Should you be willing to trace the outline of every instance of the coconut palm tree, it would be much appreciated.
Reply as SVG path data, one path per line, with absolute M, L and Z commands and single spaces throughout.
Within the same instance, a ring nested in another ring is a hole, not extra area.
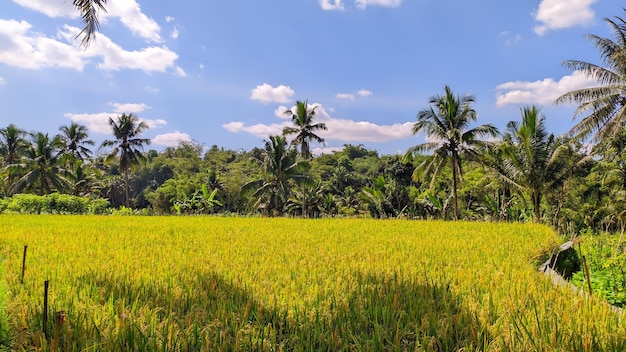
M 599 49 L 604 66 L 577 60 L 569 60 L 562 62 L 564 66 L 583 73 L 588 77 L 596 80 L 600 84 L 594 87 L 579 89 L 564 94 L 555 100 L 555 104 L 570 103 L 580 104 L 574 113 L 574 117 L 583 117 L 569 132 L 577 138 L 583 139 L 593 134 L 592 141 L 596 142 L 605 141 L 619 134 L 626 123 L 626 20 L 615 16 L 615 20 L 605 19 L 613 31 L 615 40 L 590 34 L 586 37 Z
M 87 127 L 73 122 L 68 126 L 62 126 L 58 129 L 61 131 L 61 137 L 65 144 L 64 152 L 68 157 L 70 166 L 73 170 L 76 161 L 83 161 L 90 158 L 92 153 L 86 145 L 95 145 L 95 141 L 88 139 Z
M 300 155 L 304 160 L 308 160 L 312 157 L 310 150 L 310 141 L 315 141 L 323 144 L 325 140 L 314 133 L 319 130 L 327 130 L 326 123 L 319 123 L 313 124 L 313 120 L 315 116 L 317 106 L 312 106 L 310 109 L 307 100 L 303 101 L 297 101 L 295 114 L 292 110 L 285 111 L 284 115 L 291 117 L 293 123 L 296 127 L 287 127 L 283 129 L 283 135 L 297 134 L 291 144 L 294 145 L 300 145 Z
M 60 161 L 60 157 L 62 153 L 63 143 L 61 137 L 57 135 L 51 138 L 46 134 L 39 132 L 30 134 L 31 144 L 24 152 L 24 156 L 19 163 L 13 164 L 9 168 L 18 169 L 24 174 L 11 186 L 11 193 L 16 193 L 24 191 L 31 190 L 41 195 L 49 194 L 54 191 L 62 192 L 68 188 L 69 182 L 63 175 L 67 174 Z
M 286 203 L 291 192 L 291 181 L 297 184 L 312 181 L 308 176 L 302 173 L 305 162 L 297 160 L 297 154 L 296 150 L 287 147 L 287 139 L 283 136 L 270 136 L 268 141 L 265 142 L 262 159 L 254 159 L 261 165 L 263 173 L 262 178 L 248 182 L 242 188 L 243 192 L 253 191 L 253 196 L 258 198 L 255 204 L 256 208 L 264 208 L 267 213 L 272 213 L 276 215 L 282 215 L 285 210 Z
M 7 173 L 6 176 L 6 193 L 10 194 L 9 188 L 14 183 L 16 176 L 16 169 L 7 166 L 19 163 L 20 159 L 27 148 L 28 144 L 25 138 L 27 132 L 18 128 L 14 124 L 10 124 L 6 128 L 0 129 L 0 156 L 2 159 L 2 165 Z
M 570 177 L 575 169 L 583 165 L 588 159 L 577 154 L 571 144 L 564 140 L 547 133 L 544 122 L 545 118 L 536 106 L 521 108 L 522 122 L 510 121 L 507 125 L 507 130 L 503 140 L 503 157 L 504 161 L 498 171 L 505 181 L 522 191 L 526 191 L 530 196 L 533 208 L 535 222 L 539 222 L 541 218 L 541 201 L 545 194 L 551 190 L 558 189 Z
M 477 120 L 477 113 L 470 105 L 476 101 L 472 95 L 460 96 L 454 95 L 450 87 L 446 85 L 444 89 L 444 95 L 435 95 L 428 100 L 431 107 L 421 110 L 417 116 L 417 120 L 412 129 L 413 133 L 426 132 L 428 141 L 424 143 L 409 148 L 405 155 L 405 160 L 419 153 L 434 151 L 432 157 L 425 159 L 416 169 L 415 177 L 419 177 L 420 173 L 432 173 L 431 189 L 437 176 L 448 160 L 452 171 L 452 181 L 454 220 L 458 220 L 458 197 L 457 193 L 459 180 L 462 180 L 462 156 L 475 156 L 477 147 L 485 146 L 488 142 L 478 139 L 486 136 L 497 137 L 498 131 L 491 123 L 469 129 L 469 124 Z
M 108 0 L 73 0 L 73 5 L 80 11 L 83 22 L 85 26 L 78 35 L 77 38 L 82 35 L 81 46 L 86 48 L 95 38 L 95 34 L 99 29 L 99 17 L 98 12 L 101 11 L 107 12 L 105 6 Z
M 147 124 L 132 114 L 123 114 L 117 117 L 117 121 L 109 117 L 109 122 L 114 136 L 114 140 L 106 140 L 102 143 L 102 147 L 115 147 L 108 155 L 106 159 L 108 163 L 119 156 L 119 169 L 124 175 L 125 197 L 125 205 L 130 208 L 129 185 L 129 172 L 137 167 L 146 158 L 143 154 L 143 146 L 151 144 L 149 139 L 139 137 L 143 131 L 149 128 Z

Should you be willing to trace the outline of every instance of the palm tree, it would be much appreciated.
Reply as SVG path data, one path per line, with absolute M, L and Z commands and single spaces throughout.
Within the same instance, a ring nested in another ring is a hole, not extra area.
M 528 192 L 530 196 L 534 213 L 534 221 L 539 223 L 541 216 L 540 208 L 543 196 L 551 190 L 558 189 L 571 176 L 573 171 L 587 161 L 587 158 L 578 157 L 571 144 L 562 139 L 557 138 L 552 134 L 548 135 L 544 124 L 545 118 L 536 106 L 521 108 L 522 120 L 521 124 L 516 121 L 510 121 L 507 125 L 507 132 L 504 137 L 503 144 L 503 156 L 504 162 L 498 172 L 502 175 L 504 180 L 520 190 Z
M 435 180 L 445 163 L 449 160 L 452 172 L 453 192 L 454 220 L 458 220 L 458 197 L 457 192 L 459 180 L 462 180 L 462 155 L 475 156 L 477 147 L 485 146 L 488 142 L 477 139 L 486 136 L 497 137 L 498 131 L 491 123 L 468 129 L 470 123 L 477 120 L 477 113 L 470 105 L 476 101 L 472 95 L 467 95 L 462 97 L 454 95 L 449 86 L 444 87 L 445 94 L 433 96 L 429 100 L 431 107 L 421 110 L 417 116 L 417 121 L 413 126 L 413 135 L 425 131 L 430 141 L 409 148 L 405 155 L 407 159 L 416 154 L 424 152 L 433 151 L 433 155 L 418 166 L 416 171 L 421 170 L 427 174 L 432 172 L 431 189 L 434 184 Z
M 65 152 L 68 156 L 70 160 L 69 164 L 72 169 L 77 161 L 83 161 L 89 158 L 93 152 L 85 145 L 95 145 L 95 141 L 88 139 L 87 127 L 73 122 L 68 126 L 63 126 L 58 129 L 61 131 L 61 137 L 65 144 Z
M 28 145 L 27 141 L 25 140 L 26 132 L 18 128 L 13 124 L 11 124 L 0 130 L 0 156 L 2 159 L 2 166 L 6 168 L 7 172 L 6 182 L 7 180 L 7 193 L 10 194 L 8 189 L 13 183 L 16 176 L 15 170 L 8 167 L 10 165 L 18 164 L 22 156 Z
M 296 150 L 287 147 L 287 139 L 283 136 L 270 136 L 268 141 L 265 142 L 264 151 L 262 160 L 254 159 L 261 164 L 263 174 L 262 178 L 248 182 L 242 187 L 242 191 L 246 192 L 250 190 L 254 191 L 253 196 L 257 197 L 256 207 L 264 208 L 268 213 L 272 212 L 277 215 L 283 215 L 286 203 L 291 191 L 291 182 L 300 183 L 311 182 L 310 178 L 301 172 L 304 165 L 303 161 L 297 161 Z
M 578 107 L 574 113 L 574 117 L 583 116 L 580 122 L 571 129 L 570 133 L 576 137 L 583 139 L 593 134 L 592 142 L 597 142 L 609 139 L 619 134 L 626 123 L 626 21 L 619 17 L 615 17 L 616 20 L 604 19 L 614 31 L 615 41 L 590 34 L 586 37 L 599 49 L 605 67 L 579 60 L 569 60 L 562 62 L 564 66 L 581 72 L 587 76 L 600 82 L 598 86 L 576 90 L 564 94 L 555 100 L 555 104 L 568 103 L 578 103 Z
M 297 134 L 295 138 L 291 143 L 293 145 L 300 145 L 301 149 L 301 157 L 305 160 L 309 160 L 311 156 L 309 141 L 314 141 L 321 143 L 323 143 L 325 140 L 317 135 L 314 131 L 323 130 L 327 130 L 326 123 L 321 123 L 313 124 L 313 120 L 315 116 L 316 105 L 309 109 L 308 101 L 297 101 L 295 114 L 292 110 L 287 110 L 284 114 L 291 117 L 295 127 L 287 127 L 283 129 L 283 135 Z
M 68 180 L 63 176 L 67 172 L 61 167 L 60 158 L 62 152 L 63 144 L 61 137 L 57 135 L 51 138 L 46 134 L 38 132 L 30 134 L 31 140 L 31 144 L 25 151 L 23 160 L 19 163 L 11 165 L 11 168 L 23 170 L 24 175 L 17 180 L 11 187 L 12 193 L 17 193 L 26 190 L 32 190 L 42 195 L 48 194 L 54 191 L 63 191 L 67 189 L 69 184 Z
M 83 36 L 81 40 L 81 46 L 86 48 L 95 38 L 95 34 L 99 29 L 99 23 L 98 12 L 101 11 L 107 12 L 105 6 L 108 0 L 73 0 L 73 5 L 80 11 L 83 23 L 86 25 L 81 31 L 76 38 Z
M 132 114 L 122 114 L 116 121 L 109 117 L 109 125 L 111 126 L 115 140 L 106 140 L 102 143 L 102 147 L 115 147 L 107 156 L 106 161 L 108 162 L 114 159 L 119 155 L 119 169 L 124 175 L 125 197 L 125 205 L 130 208 L 129 187 L 129 172 L 146 159 L 143 153 L 143 145 L 150 145 L 150 140 L 145 138 L 138 137 L 143 131 L 149 128 L 147 124 Z

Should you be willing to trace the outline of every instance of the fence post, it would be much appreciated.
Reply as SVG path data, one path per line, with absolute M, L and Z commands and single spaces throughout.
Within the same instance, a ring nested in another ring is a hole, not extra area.
M 25 273 L 26 258 L 28 245 L 24 245 L 23 256 L 22 266 L 21 275 L 21 282 L 23 285 Z
M 48 296 L 49 280 L 45 280 L 47 281 L 44 281 L 44 297 L 43 318 L 43 332 L 46 339 L 47 341 L 48 339 L 47 325 L 48 319 Z

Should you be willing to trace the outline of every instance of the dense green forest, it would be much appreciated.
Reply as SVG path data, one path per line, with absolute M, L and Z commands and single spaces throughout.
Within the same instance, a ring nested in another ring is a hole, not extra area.
M 538 106 L 521 106 L 519 120 L 510 121 L 503 132 L 490 125 L 478 125 L 473 95 L 457 95 L 446 85 L 443 94 L 431 97 L 418 112 L 412 132 L 428 135 L 427 141 L 411 148 L 403 155 L 381 155 L 360 145 L 345 145 L 343 149 L 331 154 L 311 155 L 310 142 L 324 142 L 319 133 L 327 127 L 315 121 L 315 106 L 299 100 L 287 114 L 294 125 L 284 129 L 282 135 L 271 136 L 260 146 L 251 150 L 226 150 L 215 145 L 210 147 L 194 142 L 184 142 L 160 151 L 149 149 L 149 141 L 141 135 L 149 127 L 131 113 L 109 118 L 111 137 L 98 148 L 89 137 L 87 127 L 74 123 L 60 127 L 58 133 L 26 131 L 13 124 L 0 129 L 1 187 L 3 211 L 26 211 L 19 205 L 34 201 L 33 196 L 56 194 L 53 202 L 58 202 L 60 194 L 94 200 L 100 210 L 105 199 L 109 208 L 142 214 L 224 214 L 309 217 L 357 217 L 494 221 L 533 221 L 549 224 L 563 234 L 577 233 L 585 228 L 594 231 L 620 231 L 624 229 L 626 185 L 625 127 L 626 23 L 619 17 L 605 20 L 614 30 L 615 40 L 589 35 L 590 41 L 599 49 L 602 65 L 573 60 L 564 62 L 564 66 L 584 73 L 598 81 L 598 86 L 565 93 L 555 103 L 574 103 L 579 106 L 574 116 L 578 122 L 568 134 L 556 136 L 545 129 L 545 117 Z

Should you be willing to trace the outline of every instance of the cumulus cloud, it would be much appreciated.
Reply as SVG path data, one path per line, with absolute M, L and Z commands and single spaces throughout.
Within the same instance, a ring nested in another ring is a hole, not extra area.
M 548 105 L 553 103 L 559 96 L 570 91 L 586 88 L 599 85 L 597 81 L 588 77 L 580 71 L 575 71 L 572 75 L 564 76 L 558 81 L 548 78 L 536 81 L 518 81 L 508 82 L 501 84 L 496 87 L 498 91 L 496 104 L 500 107 L 510 104 L 533 104 Z
M 535 34 L 542 35 L 551 30 L 557 30 L 571 27 L 579 25 L 586 25 L 594 22 L 595 14 L 591 7 L 598 0 L 542 0 L 537 10 L 534 14 L 534 18 L 539 24 L 534 27 Z
M 319 135 L 323 138 L 330 140 L 349 142 L 385 142 L 412 137 L 412 122 L 398 123 L 390 125 L 380 125 L 366 121 L 356 121 L 331 117 L 321 104 L 309 104 L 316 109 L 316 121 L 325 123 L 328 129 L 327 131 L 319 131 Z M 266 138 L 271 135 L 281 134 L 284 127 L 291 126 L 291 121 L 282 121 L 279 123 L 246 125 L 242 122 L 236 121 L 222 125 L 223 128 L 230 132 L 236 133 L 241 132 L 249 133 L 261 138 Z
M 113 112 L 85 113 L 67 113 L 63 115 L 75 122 L 76 122 L 86 126 L 91 132 L 102 134 L 111 134 L 111 128 L 109 124 L 109 118 L 113 118 L 114 120 L 123 113 L 131 113 L 136 114 L 150 108 L 150 107 L 142 103 L 135 104 L 131 103 L 109 103 L 113 108 Z M 139 117 L 139 120 L 146 123 L 151 128 L 156 128 L 164 126 L 168 123 L 162 119 L 148 119 Z
M 336 10 L 340 10 L 340 11 L 345 9 L 344 5 L 341 0 L 320 0 L 320 6 L 321 6 L 323 10 L 329 11 Z
M 265 82 L 252 90 L 250 99 L 260 101 L 264 103 L 276 102 L 277 103 L 288 103 L 291 99 L 291 97 L 295 94 L 294 90 L 287 86 L 281 85 L 275 88 Z
M 107 2 L 106 8 L 106 12 L 100 11 L 99 15 L 101 22 L 105 23 L 109 18 L 119 18 L 120 22 L 135 35 L 151 42 L 161 42 L 163 41 L 159 34 L 160 28 L 156 21 L 144 14 L 136 0 L 112 0 Z M 52 18 L 62 17 L 76 19 L 80 17 L 80 13 L 73 5 L 71 1 L 28 0 L 12 0 L 17 4 L 42 13 Z
M 399 6 L 402 2 L 402 0 L 355 0 L 355 3 L 358 9 L 364 9 L 369 6 L 393 7 L 395 7 Z
M 0 42 L 4 43 L 0 47 L 0 62 L 9 66 L 27 69 L 35 69 L 52 67 L 73 69 L 81 72 L 85 65 L 87 58 L 86 52 L 76 47 L 36 33 L 31 33 L 32 26 L 27 21 L 5 20 L 0 19 Z
M 56 38 L 47 37 L 43 35 L 32 31 L 32 27 L 27 21 L 4 20 L 0 19 L 0 42 L 4 42 L 0 49 L 0 62 L 9 66 L 27 69 L 62 68 L 82 71 L 86 64 L 96 60 L 98 69 L 107 70 L 136 69 L 148 72 L 165 72 L 170 69 L 178 70 L 175 65 L 178 55 L 164 46 L 160 47 L 151 46 L 140 50 L 129 51 L 125 50 L 104 35 L 100 34 L 96 42 L 92 43 L 89 50 L 82 50 L 74 40 L 79 33 L 80 29 L 66 25 L 58 31 Z
M 161 134 L 156 136 L 151 140 L 153 144 L 166 146 L 167 147 L 174 147 L 178 146 L 182 142 L 190 142 L 191 138 L 188 134 L 179 132 L 180 131 L 175 131 L 169 133 Z

